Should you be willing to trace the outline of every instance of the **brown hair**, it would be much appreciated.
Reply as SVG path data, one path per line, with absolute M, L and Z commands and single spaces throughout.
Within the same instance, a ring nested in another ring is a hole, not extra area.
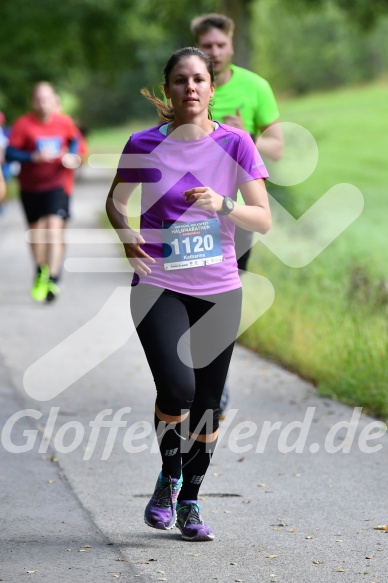
M 212 62 L 211 58 L 196 47 L 187 47 L 178 50 L 172 53 L 163 70 L 163 85 L 169 86 L 169 78 L 171 73 L 175 66 L 179 63 L 181 59 L 193 56 L 199 57 L 205 64 L 208 72 L 209 72 L 212 84 L 214 84 L 215 79 Z M 174 118 L 174 111 L 173 107 L 156 96 L 151 94 L 147 88 L 142 88 L 139 92 L 155 106 L 162 121 L 172 121 Z M 209 119 L 212 119 L 210 107 L 209 106 L 208 113 Z
M 210 13 L 199 16 L 195 18 L 191 21 L 190 29 L 193 35 L 197 42 L 198 42 L 200 36 L 208 31 L 213 28 L 217 28 L 231 38 L 233 37 L 234 29 L 235 25 L 233 20 L 225 15 L 214 13 Z

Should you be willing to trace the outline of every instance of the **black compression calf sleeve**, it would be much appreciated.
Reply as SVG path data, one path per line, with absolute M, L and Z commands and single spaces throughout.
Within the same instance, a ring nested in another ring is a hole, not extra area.
M 167 424 L 159 419 L 155 414 L 154 420 L 155 424 L 155 429 L 157 437 L 162 458 L 162 475 L 165 477 L 171 476 L 171 478 L 180 478 L 181 472 L 181 444 L 186 438 L 180 434 L 182 433 L 181 423 L 173 423 Z
M 217 441 L 217 439 L 209 443 L 204 443 L 194 440 L 189 442 L 190 450 L 182 454 L 182 462 L 183 484 L 177 501 L 186 500 L 197 500 L 200 487 L 210 463 Z

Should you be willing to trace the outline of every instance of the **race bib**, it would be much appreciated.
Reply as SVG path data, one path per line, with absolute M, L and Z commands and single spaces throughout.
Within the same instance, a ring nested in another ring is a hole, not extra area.
M 162 234 L 164 270 L 172 270 L 190 268 L 209 265 L 223 261 L 220 227 L 219 221 L 216 217 L 211 219 L 195 222 L 164 222 L 161 230 Z
M 62 140 L 60 137 L 41 137 L 36 140 L 37 147 L 38 151 L 48 150 L 53 156 L 59 156 L 61 150 Z

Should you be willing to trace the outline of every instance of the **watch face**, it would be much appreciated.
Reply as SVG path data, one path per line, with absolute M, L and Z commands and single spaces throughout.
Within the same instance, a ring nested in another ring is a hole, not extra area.
M 222 203 L 222 208 L 221 210 L 216 212 L 222 216 L 228 215 L 234 208 L 234 201 L 229 197 L 225 196 Z

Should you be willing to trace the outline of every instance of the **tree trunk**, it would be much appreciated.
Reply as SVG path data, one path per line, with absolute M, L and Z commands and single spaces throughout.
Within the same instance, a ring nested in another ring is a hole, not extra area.
M 234 43 L 235 53 L 234 60 L 235 64 L 244 67 L 249 68 L 250 52 L 251 47 L 250 44 L 249 17 L 249 9 L 251 0 L 222 0 L 221 5 L 221 12 L 234 20 L 235 24 Z

